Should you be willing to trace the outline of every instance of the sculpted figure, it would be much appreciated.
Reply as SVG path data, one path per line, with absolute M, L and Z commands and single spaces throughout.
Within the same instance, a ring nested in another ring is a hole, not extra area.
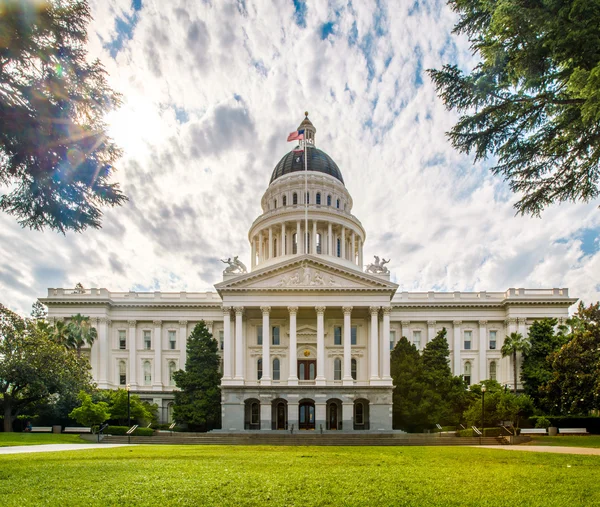
M 375 262 L 367 265 L 365 270 L 367 273 L 380 274 L 385 274 L 389 273 L 388 268 L 384 266 L 391 261 L 384 258 L 382 260 L 378 256 L 374 256 Z
M 234 263 L 237 267 L 240 273 L 247 273 L 247 269 L 245 265 L 238 259 L 238 256 L 235 256 L 233 261 Z
M 231 258 L 226 259 L 221 259 L 221 263 L 222 262 L 228 265 L 225 269 L 223 273 L 226 274 L 242 274 L 247 272 L 246 266 L 240 261 L 239 262 L 238 256 L 234 256 L 233 262 Z

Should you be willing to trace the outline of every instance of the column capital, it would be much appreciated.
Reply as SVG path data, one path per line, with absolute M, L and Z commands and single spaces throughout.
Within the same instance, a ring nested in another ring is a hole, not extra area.
M 526 322 L 526 318 L 518 318 L 517 320 L 518 324 L 525 324 Z
M 369 309 L 369 311 L 371 315 L 378 314 L 380 307 L 378 306 L 370 306 Z M 352 309 L 351 307 L 350 310 Z
M 351 314 L 353 307 L 351 306 L 344 306 L 346 307 L 342 307 L 342 308 L 344 315 L 349 314 L 347 315 Z
M 128 320 L 128 324 L 130 328 L 135 328 L 137 325 L 137 321 L 135 320 Z
M 228 306 L 223 306 L 222 309 L 224 315 L 229 315 L 230 317 L 230 313 L 232 309 L 232 307 Z
M 205 325 L 210 328 L 212 328 L 214 323 L 213 323 L 212 319 L 211 321 L 205 321 Z M 185 321 L 186 323 L 187 325 L 187 321 Z
M 428 320 L 427 323 L 428 326 L 431 327 L 435 326 L 436 325 L 436 321 L 434 320 Z
M 179 325 L 183 327 L 183 326 L 187 326 L 188 322 L 187 320 L 180 320 L 179 323 Z
M 401 323 L 402 326 L 409 326 L 411 321 L 407 320 L 402 320 Z
M 390 315 L 392 310 L 391 307 L 387 306 L 383 306 L 385 307 L 382 307 L 382 311 L 384 315 Z
M 236 316 L 239 315 L 243 314 L 244 310 L 244 307 L 234 307 L 234 309 Z
M 162 326 L 162 320 L 153 320 L 153 324 L 155 327 L 159 327 Z
M 295 315 L 297 313 L 298 309 L 298 307 L 296 306 L 288 306 L 287 308 L 289 313 Z
M 315 309 L 318 315 L 321 315 L 325 313 L 326 307 L 324 306 L 319 306 L 315 307 Z
M 507 318 L 505 321 L 505 323 L 506 325 L 515 324 L 517 323 L 517 319 L 515 318 Z
M 479 320 L 479 326 L 482 327 L 487 325 L 487 320 Z
M 260 308 L 262 312 L 263 315 L 267 314 L 268 316 L 269 312 L 270 314 L 271 308 L 270 306 L 261 306 Z
M 457 327 L 462 325 L 462 321 L 460 320 L 454 320 L 453 323 L 454 326 Z

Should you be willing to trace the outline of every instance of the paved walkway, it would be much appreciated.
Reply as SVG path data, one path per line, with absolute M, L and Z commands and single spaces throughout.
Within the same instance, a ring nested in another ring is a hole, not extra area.
M 521 445 L 503 445 L 499 446 L 491 445 L 475 446 L 485 448 L 501 450 L 517 451 L 521 451 L 553 453 L 570 454 L 593 455 L 600 455 L 600 448 L 564 447 L 566 446 L 543 446 Z
M 128 444 L 47 444 L 43 445 L 36 445 L 18 446 L 0 447 L 0 455 L 30 453 L 48 452 L 67 451 L 91 449 L 123 447 L 130 445 Z

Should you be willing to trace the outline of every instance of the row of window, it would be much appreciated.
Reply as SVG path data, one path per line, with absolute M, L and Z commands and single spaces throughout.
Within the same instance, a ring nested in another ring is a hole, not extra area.
M 315 380 L 316 374 L 316 365 L 314 360 L 304 361 L 298 361 L 298 369 L 297 373 L 299 380 Z M 272 380 L 280 380 L 281 372 L 281 364 L 279 358 L 274 358 L 272 364 Z M 341 358 L 334 358 L 334 380 L 342 380 L 342 362 Z M 353 357 L 351 360 L 351 375 L 354 381 L 357 379 L 357 360 Z M 261 380 L 263 373 L 263 359 L 259 358 L 257 361 L 257 380 Z
M 322 254 L 324 250 L 322 242 L 322 237 L 321 233 L 316 233 L 316 254 Z M 298 237 L 297 233 L 292 233 L 292 254 L 298 254 Z M 335 256 L 340 257 L 342 256 L 341 242 L 341 238 L 337 238 L 335 246 Z M 277 257 L 279 251 L 277 238 L 273 238 L 273 257 Z M 308 251 L 311 251 L 311 233 L 306 233 L 305 243 Z M 287 250 L 286 241 L 287 235 L 284 235 L 284 252 L 280 255 L 287 255 Z M 264 240 L 263 245 L 263 251 L 268 253 L 268 240 Z M 346 240 L 346 251 L 350 252 L 351 248 L 351 244 L 350 240 Z M 258 252 L 256 252 L 256 259 L 258 263 Z
M 469 385 L 471 384 L 472 366 L 470 361 L 464 362 L 464 370 L 463 377 L 466 383 Z M 496 361 L 491 361 L 489 365 L 489 373 L 488 378 L 491 380 L 497 380 L 497 365 Z
M 320 192 L 317 192 L 315 196 L 315 205 L 322 205 L 322 197 Z M 294 192 L 292 195 L 292 205 L 298 205 L 298 193 Z M 332 206 L 333 200 L 332 196 L 330 193 L 326 198 L 326 206 Z M 335 198 L 335 205 L 338 210 L 341 206 L 341 202 L 339 198 Z M 287 195 L 283 195 L 282 200 L 282 206 L 287 206 Z M 306 192 L 306 204 L 310 204 L 310 192 Z M 273 201 L 273 207 L 275 210 L 278 206 L 278 200 L 275 198 Z M 345 211 L 346 205 L 344 202 L 343 207 Z
M 465 330 L 463 336 L 463 350 L 472 350 L 472 331 L 468 330 Z M 488 333 L 488 344 L 489 350 L 495 350 L 497 345 L 497 331 L 491 329 Z M 412 335 L 413 343 L 417 349 L 421 349 L 421 342 L 422 330 L 413 330 Z
M 146 351 L 152 349 L 152 332 L 149 330 L 143 330 L 143 347 Z M 168 330 L 168 350 L 176 350 L 177 346 L 177 334 L 175 330 Z M 123 350 L 127 350 L 127 334 L 126 330 L 118 330 L 118 339 L 119 349 Z
M 147 360 L 142 363 L 142 368 L 144 381 L 144 385 L 148 386 L 152 385 L 152 363 Z M 119 373 L 119 385 L 126 386 L 128 382 L 127 375 L 127 364 L 125 360 L 121 360 L 118 365 Z M 175 385 L 173 375 L 177 369 L 177 365 L 175 361 L 168 361 L 169 381 L 169 385 Z
M 272 326 L 271 329 L 272 334 L 271 345 L 280 345 L 280 326 Z M 334 345 L 342 345 L 342 326 L 334 326 Z M 257 326 L 257 345 L 263 345 L 263 329 L 262 325 Z M 351 345 L 357 345 L 357 327 L 352 325 L 351 330 Z

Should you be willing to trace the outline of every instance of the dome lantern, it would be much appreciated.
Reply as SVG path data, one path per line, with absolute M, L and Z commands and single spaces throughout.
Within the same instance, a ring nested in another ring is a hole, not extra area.
M 315 139 L 316 129 L 308 117 L 308 113 L 306 110 L 304 119 L 298 127 L 298 131 L 304 129 L 305 140 L 307 141 L 307 147 L 315 146 Z

